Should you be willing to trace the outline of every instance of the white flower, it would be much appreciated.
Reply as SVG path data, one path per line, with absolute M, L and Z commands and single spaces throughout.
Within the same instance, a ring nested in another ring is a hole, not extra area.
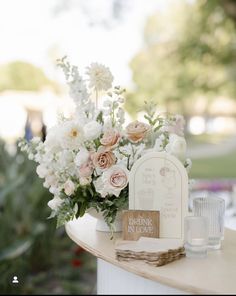
M 81 177 L 79 180 L 81 186 L 84 186 L 90 184 L 92 180 L 91 177 L 85 178 L 86 177 Z
M 70 149 L 67 149 L 63 150 L 57 154 L 58 156 L 58 165 L 61 169 L 65 169 L 65 168 L 69 167 L 70 164 L 73 163 L 74 158 L 74 154 L 73 151 L 69 150 Z
M 57 180 L 56 176 L 52 174 L 48 174 L 45 179 L 46 184 L 44 185 L 48 185 L 45 187 L 51 187 L 49 186 L 56 187 L 57 187 Z
M 80 148 L 80 150 L 77 154 L 75 158 L 75 164 L 79 167 L 88 161 L 89 155 L 89 151 L 85 148 L 81 147 L 83 148 Z
M 155 151 L 159 152 L 163 150 L 163 143 L 161 139 L 159 138 L 157 138 L 155 142 L 154 149 Z
M 94 88 L 98 90 L 107 90 L 112 87 L 113 77 L 108 67 L 105 66 L 101 64 L 96 63 L 92 63 L 89 68 L 88 66 L 87 69 L 87 74 L 89 77 L 90 83 L 89 81 L 89 86 L 90 88 Z
M 132 145 L 130 142 L 129 144 L 119 148 L 120 152 L 128 156 L 129 156 L 129 167 L 133 167 L 132 166 L 145 152 L 145 145 L 144 143 L 137 145 Z
M 126 101 L 125 100 L 124 97 L 119 97 L 118 100 L 119 103 L 122 104 Z
M 49 189 L 50 192 L 55 195 L 59 195 L 60 193 L 60 192 L 59 188 L 55 187 L 56 186 L 51 186 Z
M 111 109 L 112 107 L 112 101 L 110 99 L 106 99 L 103 104 L 104 107 L 107 108 Z
M 31 141 L 31 143 L 35 145 L 35 146 L 40 144 L 41 140 L 41 138 L 39 137 L 34 137 Z
M 83 141 L 83 130 L 80 125 L 75 121 L 71 120 L 69 121 L 65 121 L 62 126 L 61 129 L 60 142 L 63 149 L 69 149 L 74 150 L 78 149 L 81 144 Z
M 82 79 L 79 76 L 78 80 L 73 80 L 73 81 L 69 83 L 70 88 L 70 92 L 69 93 L 72 98 L 74 101 L 76 105 L 76 106 L 80 106 L 82 101 L 88 99 L 89 97 L 89 93 L 88 95 L 87 89 Z
M 169 142 L 166 147 L 166 152 L 167 152 L 175 156 L 181 160 L 182 160 L 185 158 L 186 152 L 186 141 L 184 137 L 179 136 L 175 134 L 170 134 L 169 138 Z
M 59 123 L 58 125 L 51 128 L 49 130 L 47 134 L 46 139 L 44 143 L 44 146 L 47 151 L 51 151 L 54 152 L 59 151 L 61 149 L 60 142 L 61 134 L 60 136 L 61 130 L 61 126 Z
M 117 113 L 117 118 L 119 122 L 119 124 L 122 124 L 120 125 L 124 124 L 125 120 L 125 114 L 124 110 L 120 107 L 119 106 Z
M 103 198 L 107 196 L 106 195 L 108 194 L 108 192 L 105 187 L 105 185 L 103 181 L 102 177 L 101 175 L 98 179 L 93 182 L 96 190 L 99 194 L 100 193 Z
M 100 124 L 96 121 L 92 121 L 88 123 L 84 126 L 84 134 L 86 139 L 89 140 L 93 140 L 99 137 L 102 131 L 102 127 L 101 124 Z
M 36 171 L 39 177 L 41 178 L 45 178 L 48 173 L 48 170 L 46 166 L 42 164 L 41 164 L 37 166 Z
M 75 190 L 75 185 L 69 178 L 64 185 L 64 188 L 65 194 L 69 196 L 73 194 Z
M 53 199 L 48 202 L 48 206 L 53 210 L 55 211 L 58 210 L 58 209 L 61 205 L 63 202 L 63 200 L 57 196 L 56 195 Z

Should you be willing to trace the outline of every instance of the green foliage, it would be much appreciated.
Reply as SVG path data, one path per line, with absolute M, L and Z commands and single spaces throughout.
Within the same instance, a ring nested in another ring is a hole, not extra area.
M 29 63 L 20 61 L 15 61 L 0 67 L 0 92 L 7 90 L 19 90 L 34 91 L 38 91 L 45 87 L 50 87 L 56 91 L 57 87 L 55 83 L 49 80 L 41 69 Z
M 169 7 L 167 14 L 157 13 L 149 18 L 145 27 L 144 38 L 146 44 L 144 49 L 133 58 L 130 65 L 133 72 L 133 79 L 136 85 L 135 91 L 129 95 L 129 100 L 127 100 L 127 108 L 132 114 L 142 105 L 144 100 L 151 100 L 165 104 L 168 109 L 173 112 L 180 111 L 184 114 L 185 101 L 196 96 L 204 95 L 209 101 L 216 96 L 223 95 L 231 97 L 235 97 L 236 93 L 235 85 L 236 81 L 236 54 L 235 47 L 236 33 L 234 21 L 228 17 L 221 5 L 221 1 L 217 0 L 206 1 L 199 0 L 195 1 L 183 1 L 181 5 Z M 176 107 L 178 102 L 180 107 Z M 174 110 L 170 109 L 174 105 Z
M 29 161 L 26 155 L 22 152 L 9 150 L 11 153 L 7 151 L 4 143 L 0 141 L 0 238 L 0 293 L 13 294 L 43 294 L 47 293 L 58 294 L 81 294 L 90 292 L 92 281 L 88 280 L 95 274 L 95 260 L 88 254 L 80 255 L 80 260 L 84 262 L 84 266 L 79 269 L 74 269 L 71 263 L 75 256 L 73 252 L 74 244 L 65 233 L 64 228 L 56 229 L 55 221 L 46 219 L 51 214 L 47 203 L 53 196 L 43 187 L 42 182 L 35 173 L 35 165 L 33 161 Z M 16 274 L 20 282 L 20 285 L 14 285 L 10 282 Z
M 98 211 L 101 211 L 107 224 L 109 225 L 112 231 L 112 224 L 115 220 L 118 211 L 128 208 L 128 186 L 124 188 L 121 192 L 119 197 L 111 195 L 106 198 L 102 198 L 100 194 L 96 190 L 92 182 L 87 186 L 82 186 L 78 187 L 76 194 L 72 199 L 73 203 L 72 208 L 74 208 L 77 204 L 78 210 L 75 217 L 82 217 L 89 208 L 94 208 Z

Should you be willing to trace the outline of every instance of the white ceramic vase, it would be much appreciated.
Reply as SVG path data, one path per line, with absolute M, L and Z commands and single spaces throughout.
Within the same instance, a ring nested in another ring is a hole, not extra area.
M 98 231 L 105 232 L 109 232 L 111 231 L 109 227 L 105 221 L 103 216 L 101 212 L 97 212 L 94 208 L 91 208 L 87 210 L 87 213 L 93 217 L 97 219 L 96 226 L 96 230 Z M 115 220 L 113 224 L 113 232 L 121 232 L 122 230 L 122 216 L 121 212 L 118 212 Z

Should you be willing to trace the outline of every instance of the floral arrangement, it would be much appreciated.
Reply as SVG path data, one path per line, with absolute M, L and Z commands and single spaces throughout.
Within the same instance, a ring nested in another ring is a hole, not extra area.
M 149 151 L 165 151 L 174 155 L 180 159 L 188 171 L 191 166 L 191 159 L 185 159 L 186 143 L 184 136 L 184 118 L 180 115 L 158 114 L 154 102 L 144 103 L 144 122 L 135 121 L 125 125 L 125 113 L 123 107 L 125 90 L 119 86 L 112 87 L 113 77 L 109 69 L 103 65 L 93 62 L 86 70 L 85 77 L 83 77 L 76 66 L 70 64 L 65 57 L 57 62 L 64 72 L 70 90 L 70 94 L 75 104 L 75 112 L 71 118 L 59 117 L 57 125 L 48 130 L 44 143 L 40 138 L 33 138 L 29 143 L 22 139 L 19 146 L 28 153 L 29 158 L 37 163 L 37 173 L 44 181 L 43 185 L 55 196 L 47 203 L 52 211 L 50 218 L 57 217 L 57 226 L 61 226 L 66 222 L 74 218 L 83 216 L 91 207 L 102 213 L 107 224 L 111 227 L 115 219 L 117 212 L 128 207 L 128 187 L 129 173 L 136 160 Z M 102 107 L 98 107 L 101 97 L 103 101 Z

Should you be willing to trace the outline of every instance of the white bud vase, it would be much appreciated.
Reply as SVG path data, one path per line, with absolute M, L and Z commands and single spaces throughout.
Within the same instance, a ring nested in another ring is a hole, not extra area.
M 97 231 L 106 232 L 110 232 L 111 230 L 107 223 L 105 221 L 103 216 L 101 212 L 97 212 L 95 209 L 91 208 L 92 209 L 87 210 L 87 213 L 91 215 L 93 217 L 97 219 L 96 225 L 96 229 Z M 112 231 L 115 232 L 121 232 L 122 230 L 122 217 L 121 212 L 118 212 L 115 220 L 113 224 L 112 225 Z

